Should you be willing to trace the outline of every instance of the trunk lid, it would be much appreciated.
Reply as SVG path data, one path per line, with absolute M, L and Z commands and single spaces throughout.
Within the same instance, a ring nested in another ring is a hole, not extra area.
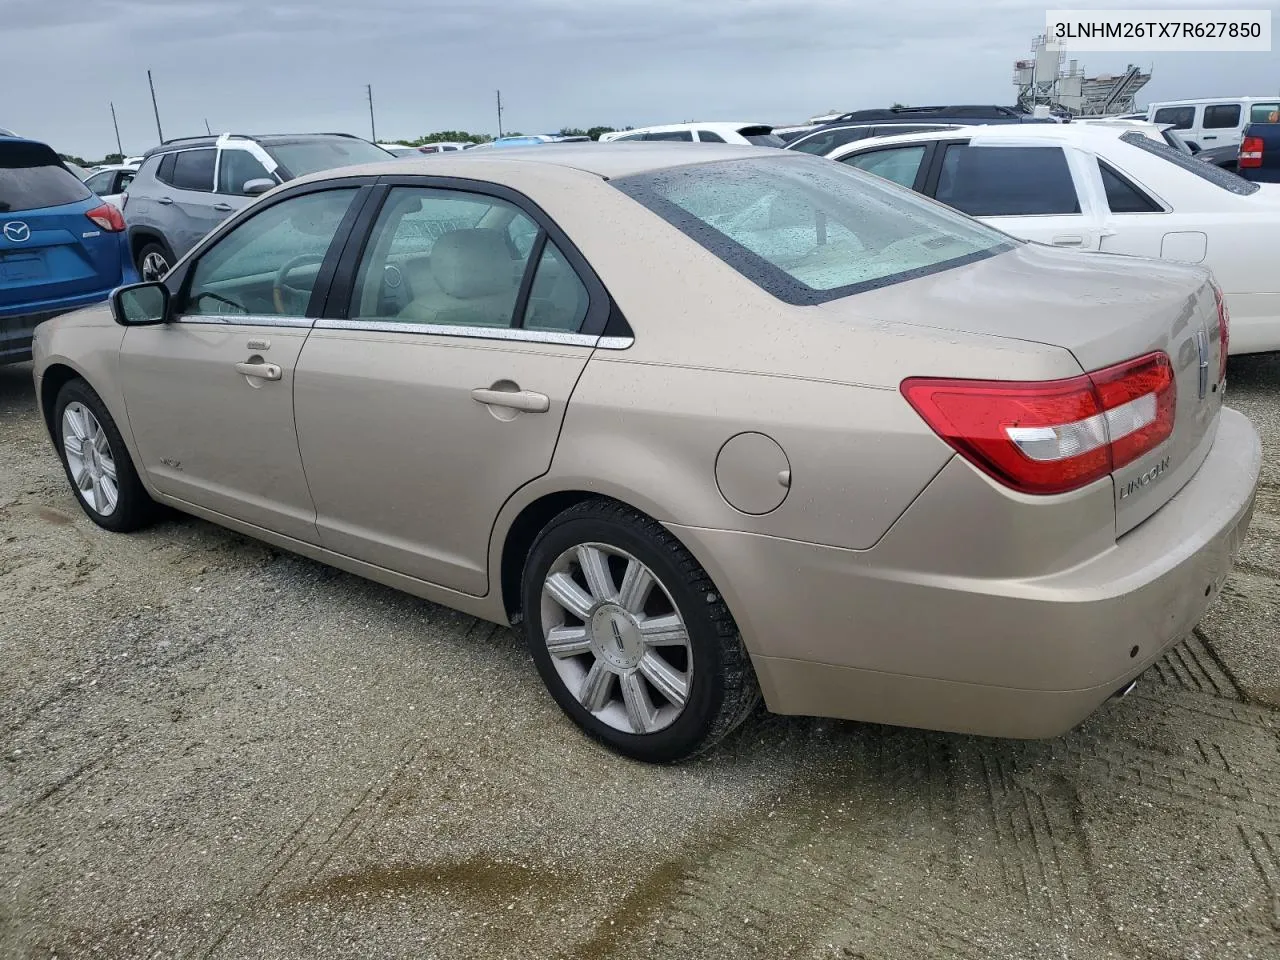
M 1134 528 L 1168 501 L 1195 473 L 1211 446 L 1222 401 L 1217 307 L 1208 270 L 1188 265 L 1108 254 L 1062 251 L 1036 244 L 1020 244 L 1011 252 L 857 297 L 859 312 L 887 321 L 1055 345 L 1069 350 L 1086 373 L 1159 350 L 1169 355 L 1175 377 L 1176 399 L 1173 434 L 1157 448 L 1114 473 L 1117 536 Z

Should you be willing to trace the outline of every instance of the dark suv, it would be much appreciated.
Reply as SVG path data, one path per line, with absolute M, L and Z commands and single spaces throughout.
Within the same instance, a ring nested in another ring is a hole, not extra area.
M 369 142 L 344 133 L 249 136 L 228 134 L 170 140 L 145 154 L 141 166 L 122 200 L 132 257 L 144 279 L 157 279 L 221 221 L 279 183 L 314 172 L 346 166 L 394 159 L 393 155 Z

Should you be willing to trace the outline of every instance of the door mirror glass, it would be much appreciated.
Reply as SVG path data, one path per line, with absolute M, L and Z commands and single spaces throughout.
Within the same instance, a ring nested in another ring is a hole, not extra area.
M 162 282 L 148 282 L 122 287 L 112 293 L 111 304 L 114 318 L 120 325 L 145 325 L 165 323 L 168 319 L 170 295 L 167 287 Z
M 276 184 L 274 180 L 265 178 L 258 178 L 246 181 L 243 185 L 242 191 L 245 196 L 258 196 L 265 193 L 274 188 Z

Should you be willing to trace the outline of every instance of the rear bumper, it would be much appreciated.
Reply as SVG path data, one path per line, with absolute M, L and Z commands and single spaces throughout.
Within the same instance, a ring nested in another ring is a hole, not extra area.
M 854 551 L 731 532 L 671 526 L 714 577 L 737 619 L 771 710 L 1007 737 L 1044 737 L 1065 733 L 1192 629 L 1225 581 L 1251 519 L 1262 451 L 1254 427 L 1240 413 L 1224 408 L 1213 447 L 1193 478 L 1157 513 L 1101 553 L 1060 572 L 1024 579 L 924 574 L 876 563 L 876 550 Z M 816 644 L 824 651 L 821 659 L 810 654 Z
M 31 345 L 33 330 L 42 322 L 62 314 L 106 300 L 118 285 L 114 284 L 105 288 L 69 297 L 29 302 L 14 307 L 0 308 L 0 363 L 22 362 L 31 358 Z M 124 279 L 124 283 L 136 282 L 136 275 L 131 270 Z

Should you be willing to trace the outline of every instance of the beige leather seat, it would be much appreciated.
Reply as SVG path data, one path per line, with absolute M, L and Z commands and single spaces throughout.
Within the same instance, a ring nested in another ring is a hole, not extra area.
M 510 324 L 524 262 L 513 260 L 502 231 L 489 228 L 473 228 L 444 233 L 432 246 L 428 269 L 415 270 L 411 280 L 414 297 L 401 311 L 400 317 L 414 322 L 477 326 L 506 326 Z

